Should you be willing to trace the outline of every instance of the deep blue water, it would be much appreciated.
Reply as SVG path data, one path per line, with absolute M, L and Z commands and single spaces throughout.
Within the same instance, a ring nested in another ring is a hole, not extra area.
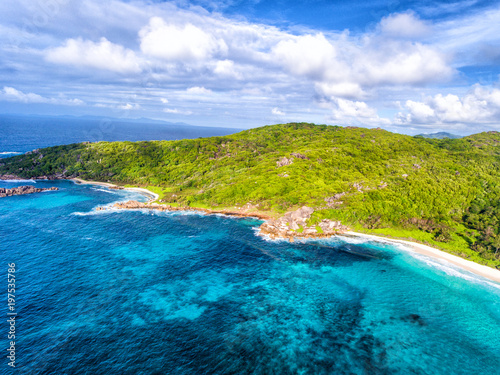
M 89 118 L 69 117 L 31 116 L 10 115 L 0 114 L 0 158 L 8 157 L 38 148 L 89 141 L 89 142 L 108 141 L 174 140 L 179 139 L 218 136 L 230 134 L 239 131 L 238 129 L 193 126 L 182 124 L 155 122 L 126 119 Z
M 58 186 L 60 191 L 0 199 L 0 266 L 5 276 L 8 262 L 16 262 L 17 288 L 16 303 L 19 313 L 16 329 L 16 361 L 18 374 L 415 374 L 498 374 L 500 359 L 500 288 L 495 284 L 388 244 L 345 238 L 302 243 L 272 242 L 255 235 L 260 221 L 184 213 L 163 213 L 143 211 L 91 211 L 97 206 L 131 198 L 145 199 L 134 192 L 108 190 L 97 186 L 48 181 L 35 183 L 37 187 Z M 0 374 L 11 374 L 6 357 L 2 355 Z M 3 320 L 0 337 L 6 349 L 7 323 Z M 2 311 L 5 317 L 7 299 L 3 298 Z M 1 187 L 23 184 L 0 182 Z M 4 294 L 8 283 L 4 277 Z

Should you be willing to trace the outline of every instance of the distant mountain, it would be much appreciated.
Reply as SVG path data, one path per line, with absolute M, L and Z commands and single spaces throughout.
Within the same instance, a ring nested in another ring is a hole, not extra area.
M 440 139 L 446 139 L 444 138 L 455 139 L 462 138 L 462 136 L 457 135 L 446 132 L 435 132 L 437 133 L 423 134 L 419 134 L 415 136 L 418 137 L 429 138 Z

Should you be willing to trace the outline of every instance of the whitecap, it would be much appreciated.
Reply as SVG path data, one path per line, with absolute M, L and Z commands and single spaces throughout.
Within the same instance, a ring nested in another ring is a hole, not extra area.
M 348 236 L 338 235 L 333 238 L 337 239 L 345 243 L 356 245 L 373 242 L 391 243 L 389 242 L 391 241 L 385 241 L 382 239 L 377 239 L 375 242 L 373 239 L 359 236 Z
M 121 192 L 112 190 L 100 188 L 92 188 L 92 190 L 97 191 L 104 192 L 112 194 L 121 194 L 119 193 Z
M 413 252 L 406 248 L 406 249 L 411 256 L 428 265 L 428 266 L 441 271 L 450 276 L 457 277 L 467 280 L 467 281 L 484 284 L 500 289 L 500 284 L 495 283 L 488 281 L 485 277 L 480 276 L 461 268 L 450 263 L 445 260 L 431 258 L 425 255 Z
M 0 152 L 0 155 L 15 155 L 22 154 L 22 152 L 15 152 L 11 151 L 8 151 L 4 152 Z

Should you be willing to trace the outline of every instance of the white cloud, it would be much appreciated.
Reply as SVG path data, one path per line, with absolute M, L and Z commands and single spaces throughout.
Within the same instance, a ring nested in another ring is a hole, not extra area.
M 78 99 L 68 99 L 62 96 L 58 98 L 49 98 L 33 93 L 25 93 L 16 89 L 12 87 L 4 86 L 3 90 L 0 93 L 0 100 L 13 101 L 11 102 L 34 103 L 44 103 L 62 105 L 81 105 L 85 104 L 82 100 Z
M 274 107 L 276 108 L 273 108 L 271 112 L 273 115 L 280 116 L 284 116 L 285 114 L 284 112 L 279 109 L 280 108 Z
M 12 87 L 4 87 L 2 95 L 5 99 L 13 101 L 28 103 L 45 103 L 49 100 L 37 94 L 31 93 L 24 93 Z
M 339 124 L 370 126 L 386 126 L 391 124 L 389 119 L 379 117 L 376 109 L 369 106 L 366 102 L 360 101 L 350 100 L 339 98 L 334 98 L 331 102 L 322 104 L 327 108 L 331 108 L 331 114 L 329 120 Z
M 500 121 L 500 90 L 495 88 L 487 88 L 476 84 L 471 90 L 462 97 L 451 94 L 444 95 L 440 94 L 433 96 L 426 97 L 423 102 L 416 102 L 409 99 L 406 103 L 406 112 L 399 112 L 396 118 L 396 123 L 403 124 L 422 124 L 426 125 L 447 124 L 451 125 L 456 124 L 498 124 Z
M 225 60 L 221 60 L 217 61 L 214 71 L 215 74 L 229 78 L 242 79 L 242 74 L 236 71 L 235 65 L 234 61 L 232 61 L 227 59 Z
M 128 110 L 136 110 L 141 108 L 139 104 L 135 103 L 133 104 L 129 103 L 125 103 L 127 104 L 117 106 L 119 109 Z
M 332 83 L 324 82 L 319 82 L 315 84 L 316 91 L 328 97 L 340 97 L 352 99 L 353 98 L 362 98 L 366 96 L 366 94 L 361 87 L 359 83 L 349 82 Z
M 336 51 L 333 45 L 327 40 L 323 34 L 320 33 L 315 35 L 307 35 L 295 37 L 287 40 L 280 41 L 272 50 L 272 57 L 292 73 L 299 75 L 304 75 L 314 79 L 323 79 L 327 73 L 333 68 L 330 64 L 334 64 L 338 61 Z
M 375 109 L 371 108 L 364 102 L 358 101 L 354 101 L 342 99 L 335 100 L 336 107 L 333 111 L 332 116 L 335 119 L 342 119 L 346 117 L 359 118 L 371 118 L 376 117 L 377 113 Z
M 141 49 L 144 54 L 169 61 L 180 62 L 188 62 L 208 59 L 217 54 L 224 55 L 227 50 L 227 46 L 223 39 L 217 38 L 201 29 L 189 23 L 182 26 L 166 23 L 161 17 L 153 17 L 147 26 L 142 29 L 139 33 L 141 41 Z
M 406 101 L 406 106 L 411 114 L 412 118 L 412 122 L 423 123 L 430 122 L 428 121 L 433 121 L 435 115 L 435 111 L 427 104 L 421 102 L 417 102 L 410 100 Z
M 191 111 L 182 111 L 182 110 L 166 108 L 167 109 L 163 109 L 163 112 L 170 114 L 190 115 L 194 113 Z
M 132 50 L 126 49 L 122 46 L 112 43 L 103 37 L 96 43 L 88 40 L 78 39 L 68 39 L 63 46 L 49 49 L 45 51 L 45 56 L 46 60 L 53 63 L 106 70 L 122 73 L 137 73 L 141 71 L 140 63 L 138 58 Z
M 418 43 L 375 40 L 368 47 L 366 56 L 359 55 L 359 60 L 355 61 L 362 84 L 371 85 L 424 85 L 430 83 L 443 82 L 452 77 L 454 70 L 447 64 L 446 56 L 434 48 Z M 377 43 L 381 43 L 381 45 L 377 47 Z
M 186 91 L 188 94 L 201 95 L 211 94 L 212 92 L 211 90 L 207 89 L 204 87 L 195 86 L 195 87 L 188 88 Z
M 421 20 L 412 12 L 400 13 L 392 14 L 382 19 L 380 23 L 380 29 L 382 33 L 397 38 L 416 38 L 426 36 L 431 32 L 431 28 L 428 23 Z
M 168 99 L 164 98 L 161 98 L 160 101 L 164 104 L 168 104 L 169 100 L 168 102 Z
M 366 98 L 367 92 L 379 86 L 422 85 L 445 81 L 452 77 L 454 70 L 448 65 L 447 56 L 432 46 L 403 39 L 396 29 L 406 23 L 411 24 L 407 36 L 414 35 L 424 31 L 424 24 L 410 14 L 395 14 L 383 20 L 378 32 L 365 34 L 360 38 L 351 37 L 346 33 L 328 39 L 324 34 L 293 36 L 279 42 L 272 49 L 269 59 L 276 62 L 293 75 L 306 77 L 312 80 L 318 93 L 325 96 L 358 99 Z

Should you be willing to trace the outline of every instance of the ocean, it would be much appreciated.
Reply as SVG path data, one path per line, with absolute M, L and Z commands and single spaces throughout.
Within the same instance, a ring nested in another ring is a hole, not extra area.
M 0 158 L 9 157 L 39 148 L 82 142 L 117 141 L 170 140 L 228 135 L 240 131 L 240 129 L 194 126 L 178 123 L 173 123 L 154 121 L 147 119 L 141 120 L 63 116 L 44 116 L 12 115 L 0 114 Z
M 499 374 L 500 356 L 500 285 L 439 261 L 415 254 L 403 246 L 348 237 L 303 242 L 272 241 L 257 235 L 260 220 L 183 212 L 127 211 L 94 211 L 96 207 L 130 199 L 147 200 L 140 193 L 123 190 L 111 190 L 97 185 L 78 185 L 68 181 L 0 181 L 0 188 L 32 184 L 38 187 L 56 186 L 60 190 L 0 199 L 0 266 L 4 275 L 1 340 L 4 351 L 0 361 L 0 374 L 382 374 Z M 5 152 L 22 152 L 47 145 L 71 143 L 80 139 L 82 124 L 61 133 L 36 123 L 31 127 L 3 121 L 0 151 Z M 7 275 L 15 274 L 15 293 L 10 302 L 16 312 L 14 324 L 10 324 Z M 7 364 L 13 325 L 15 338 L 15 371 Z M 147 137 L 132 124 L 128 135 L 132 140 Z M 107 139 L 125 137 L 117 127 Z M 161 133 L 146 136 L 157 140 Z
M 2 272 L 6 276 L 9 263 L 15 263 L 16 353 L 16 373 L 23 374 L 454 374 L 496 374 L 500 358 L 500 290 L 498 285 L 435 260 L 414 254 L 400 246 L 348 237 L 302 242 L 272 241 L 256 235 L 260 220 L 249 218 L 230 218 L 219 215 L 202 215 L 191 212 L 117 211 L 93 211 L 95 207 L 129 199 L 147 200 L 139 193 L 90 185 L 78 185 L 68 181 L 0 182 L 2 188 L 30 183 L 40 187 L 56 186 L 60 190 L 0 199 L 2 234 L 0 253 Z M 0 374 L 12 374 L 5 354 L 0 364 Z M 7 349 L 8 323 L 3 319 L 2 344 Z M 8 303 L 4 297 L 4 318 Z

